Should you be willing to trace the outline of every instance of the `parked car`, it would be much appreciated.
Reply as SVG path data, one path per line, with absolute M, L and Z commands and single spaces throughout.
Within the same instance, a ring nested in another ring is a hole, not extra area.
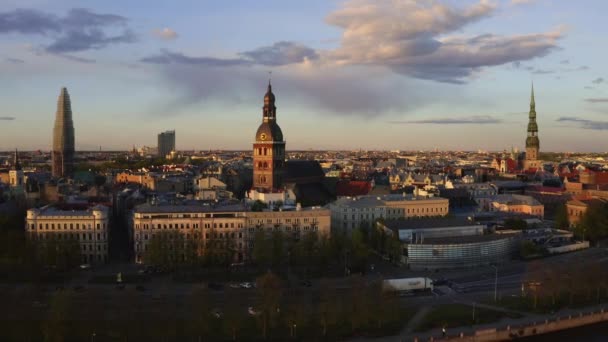
M 248 313 L 253 316 L 257 316 L 261 314 L 261 312 L 254 309 L 254 307 L 249 307 L 248 309 Z
M 211 313 L 214 317 L 218 319 L 222 318 L 223 314 L 221 310 L 217 308 L 216 308 L 212 310 Z
M 241 288 L 240 284 L 236 283 L 231 283 L 230 282 L 229 287 L 235 289 Z
M 91 267 L 91 265 L 89 264 L 81 264 L 79 267 L 82 269 L 90 269 Z
M 250 289 L 254 287 L 252 283 L 248 282 L 244 282 L 240 284 L 240 287 L 243 288 Z
M 304 280 L 300 282 L 300 285 L 306 287 L 311 287 L 312 285 L 311 281 L 309 280 Z

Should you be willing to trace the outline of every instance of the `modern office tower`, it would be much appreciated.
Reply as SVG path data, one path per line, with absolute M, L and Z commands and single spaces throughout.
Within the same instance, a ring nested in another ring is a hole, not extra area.
M 175 151 L 175 131 L 173 130 L 171 131 L 166 131 L 158 134 L 158 157 L 164 158 L 168 155 L 173 151 Z
M 62 90 L 58 99 L 53 135 L 52 164 L 52 176 L 58 178 L 71 177 L 73 172 L 75 148 L 75 140 L 74 127 L 72 117 L 71 103 L 69 94 L 65 86 Z

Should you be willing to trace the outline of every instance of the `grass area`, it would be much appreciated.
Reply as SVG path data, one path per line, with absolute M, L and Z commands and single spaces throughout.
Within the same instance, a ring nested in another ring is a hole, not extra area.
M 594 305 L 601 303 L 608 303 L 608 291 L 600 291 L 599 296 L 597 291 L 586 291 L 572 294 L 567 293 L 563 293 L 553 296 L 540 296 L 535 299 L 532 295 L 521 297 L 504 297 L 500 299 L 496 305 L 512 310 L 519 311 L 544 314 L 555 312 L 565 308 L 581 308 Z M 486 303 L 494 304 L 493 300 Z
M 514 318 L 520 318 L 520 315 L 510 314 L 492 310 L 460 304 L 447 304 L 436 307 L 426 315 L 421 323 L 416 327 L 415 331 L 425 331 L 442 327 L 451 328 L 463 326 L 470 326 L 474 324 L 482 324 L 496 322 L 505 317 Z

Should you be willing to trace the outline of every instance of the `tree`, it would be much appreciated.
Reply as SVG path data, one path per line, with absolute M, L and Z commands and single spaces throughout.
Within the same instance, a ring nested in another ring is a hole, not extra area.
M 361 271 L 365 270 L 370 251 L 369 252 L 369 248 L 365 242 L 365 235 L 363 229 L 355 229 L 352 234 L 351 243 L 351 252 L 352 250 L 351 264 L 353 268 Z
M 264 231 L 262 229 L 258 229 L 255 233 L 254 238 L 254 245 L 252 253 L 252 257 L 256 263 L 264 265 L 270 265 L 272 258 L 272 246 Z
M 262 327 L 263 338 L 266 339 L 269 326 L 273 326 L 276 324 L 280 311 L 280 302 L 283 291 L 281 279 L 270 271 L 256 279 L 256 297 L 260 313 L 259 317 Z
M 211 309 L 210 304 L 210 299 L 207 291 L 201 288 L 198 288 L 190 294 L 192 298 L 190 302 L 192 305 L 193 318 L 191 322 L 190 330 L 194 336 L 198 336 L 200 338 L 209 336 L 211 329 L 211 322 L 213 318 L 210 314 Z
M 523 230 L 527 229 L 527 222 L 524 220 L 517 218 L 509 218 L 504 221 L 504 227 L 508 229 Z
M 278 267 L 285 259 L 285 241 L 284 236 L 282 232 L 277 230 L 272 232 L 271 238 L 272 254 L 271 258 L 273 266 Z
M 240 298 L 233 293 L 226 297 L 227 302 L 224 307 L 223 320 L 223 324 L 224 330 L 233 341 L 237 341 L 239 331 L 242 327 L 244 322 L 247 318 L 244 311 L 242 307 L 242 302 L 241 298 Z
M 555 223 L 555 228 L 558 229 L 567 229 L 571 226 L 570 225 L 566 206 L 564 204 L 560 204 L 556 209 L 555 218 L 554 217 Z
M 268 205 L 260 200 L 256 200 L 251 206 L 251 210 L 255 212 L 260 212 L 268 208 Z
M 579 238 L 588 240 L 595 244 L 600 240 L 608 237 L 608 202 L 593 202 L 587 209 L 575 229 L 575 233 Z
M 322 329 L 322 333 L 324 337 L 327 336 L 329 327 L 337 325 L 340 321 L 343 313 L 344 303 L 342 293 L 331 287 L 329 285 L 326 281 L 322 281 L 320 285 L 320 299 L 317 310 L 319 319 Z
M 50 301 L 46 319 L 43 324 L 43 335 L 45 341 L 64 341 L 67 337 L 68 327 L 67 323 L 71 298 L 70 293 L 66 291 L 58 291 L 53 294 Z

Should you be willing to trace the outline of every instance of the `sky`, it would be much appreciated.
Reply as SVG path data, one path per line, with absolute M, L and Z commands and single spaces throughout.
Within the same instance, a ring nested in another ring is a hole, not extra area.
M 161 131 L 175 129 L 177 150 L 249 149 L 261 120 L 263 99 L 270 76 L 276 97 L 277 118 L 289 149 L 483 150 L 498 151 L 524 147 L 532 81 L 534 85 L 541 151 L 608 152 L 608 33 L 604 24 L 608 3 L 603 0 L 562 1 L 558 0 L 318 0 L 296 1 L 272 0 L 183 0 L 177 1 L 143 0 L 122 1 L 78 0 L 1 0 L 0 11 L 0 150 L 50 150 L 57 98 L 62 87 L 67 87 L 71 96 L 77 150 L 113 150 L 156 145 L 156 136 Z

